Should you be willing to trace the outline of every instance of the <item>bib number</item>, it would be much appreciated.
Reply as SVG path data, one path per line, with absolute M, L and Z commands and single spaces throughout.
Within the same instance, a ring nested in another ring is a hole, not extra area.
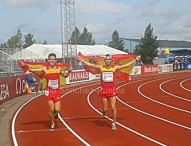
M 103 82 L 113 82 L 113 72 L 103 72 L 102 74 L 102 78 Z
M 49 87 L 53 89 L 58 89 L 58 80 L 49 80 L 48 84 L 48 88 Z
M 49 96 L 49 91 L 47 90 L 45 90 L 45 96 Z

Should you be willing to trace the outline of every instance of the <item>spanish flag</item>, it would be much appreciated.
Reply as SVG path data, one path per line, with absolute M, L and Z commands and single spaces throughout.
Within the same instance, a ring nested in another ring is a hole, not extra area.
M 20 68 L 21 68 L 24 73 L 25 73 L 30 70 L 29 69 L 29 68 L 34 69 L 41 69 L 45 66 L 47 67 L 49 64 L 46 62 L 36 62 L 24 61 L 20 60 L 19 62 L 18 60 L 18 64 Z M 65 70 L 68 66 L 69 68 L 69 65 L 62 63 L 56 63 L 56 67 L 57 66 L 61 67 L 61 70 Z M 45 74 L 42 72 L 35 72 L 36 75 L 41 78 L 41 79 L 45 77 Z
M 138 56 L 131 54 L 114 54 L 116 55 L 112 55 L 112 66 L 118 66 L 126 64 L 129 62 L 130 62 L 136 58 Z M 118 70 L 114 73 L 116 79 L 122 80 L 129 81 L 129 75 L 134 66 L 134 64 L 133 64 L 128 67 Z M 105 57 L 95 56 L 86 56 L 82 55 L 79 51 L 78 55 L 82 57 L 83 59 L 84 60 L 96 65 L 100 65 L 104 66 L 105 65 L 104 58 Z M 84 69 L 87 71 L 92 73 L 93 74 L 99 74 L 102 72 L 98 69 L 97 69 L 90 67 L 86 65 L 84 65 Z

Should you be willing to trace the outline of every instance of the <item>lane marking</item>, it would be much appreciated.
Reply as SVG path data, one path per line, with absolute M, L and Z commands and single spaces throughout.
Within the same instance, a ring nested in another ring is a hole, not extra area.
M 191 80 L 191 78 L 187 79 L 186 79 L 181 82 L 180 85 L 183 89 L 189 92 L 191 92 L 191 90 L 190 90 L 187 88 L 183 86 L 183 83 L 189 80 Z
M 14 146 L 18 146 L 18 144 L 15 133 L 15 125 L 16 119 L 19 113 L 22 109 L 22 108 L 28 104 L 30 102 L 38 97 L 42 96 L 43 95 L 45 94 L 40 94 L 32 98 L 27 101 L 22 105 L 19 107 L 19 108 L 16 112 L 13 118 L 11 126 L 11 132 Z M 62 94 L 62 97 L 66 95 L 65 93 L 63 96 Z M 75 86 L 80 86 L 78 85 L 77 85 Z M 87 86 L 92 86 L 90 85 L 89 85 Z M 72 91 L 71 89 L 70 93 Z M 89 145 L 88 145 L 86 146 L 91 146 Z M 97 82 L 96 84 L 98 84 Z M 84 87 L 86 87 L 85 85 Z
M 14 116 L 12 122 L 12 127 L 11 131 L 13 140 L 14 146 L 18 146 L 18 145 L 15 133 L 15 128 L 14 130 L 15 126 L 15 122 L 18 115 L 22 108 L 31 101 L 36 98 L 42 95 L 38 95 L 34 97 L 21 106 L 17 111 Z M 87 85 L 90 86 L 95 85 L 90 83 L 92 85 Z M 61 119 L 61 117 L 59 114 L 59 119 Z M 144 79 L 146 80 L 150 79 L 148 78 Z M 62 95 L 64 96 L 67 94 Z M 95 83 L 98 84 L 100 83 Z M 80 85 L 75 85 L 78 86 Z M 85 85 L 84 87 L 86 87 Z
M 23 130 L 15 131 L 15 133 L 27 133 L 40 132 L 50 132 L 50 130 L 48 129 L 40 129 L 38 130 Z M 66 128 L 56 128 L 56 131 L 65 131 L 69 129 Z
M 166 83 L 177 79 L 177 78 L 175 79 L 168 80 L 164 82 L 159 85 L 160 90 L 169 95 L 177 98 L 183 100 L 190 102 L 191 102 L 191 100 L 187 99 L 177 95 L 173 94 L 169 92 L 168 92 L 161 87 Z M 178 79 L 184 78 L 186 77 L 180 77 Z
M 58 117 L 63 124 L 68 128 L 71 133 L 75 136 L 83 143 L 87 146 L 92 146 L 87 142 L 74 131 L 64 120 L 64 117 L 63 119 L 59 113 L 58 116 Z M 90 86 L 100 84 L 98 83 L 91 84 L 90 82 L 90 85 L 88 85 L 81 87 L 73 89 L 62 95 L 61 98 L 62 98 L 68 94 L 74 91 L 85 87 L 89 87 Z
M 166 104 L 162 102 L 160 102 L 145 95 L 140 91 L 141 87 L 142 87 L 147 84 L 155 81 L 159 80 L 161 79 L 157 79 L 155 80 L 149 81 L 142 84 L 138 87 L 138 90 L 139 94 L 143 96 L 143 97 L 148 99 L 154 102 L 167 107 L 177 110 L 183 112 L 191 114 L 191 111 L 189 111 L 179 108 Z
M 161 120 L 168 123 L 178 126 L 184 128 L 188 130 L 191 130 L 191 127 L 188 127 L 177 123 L 163 118 L 159 117 L 149 113 L 145 112 L 134 107 L 121 100 L 121 99 L 117 97 L 118 100 L 123 104 L 134 110 L 149 116 L 155 118 L 159 120 Z
M 116 124 L 129 131 L 142 137 L 157 144 L 162 146 L 166 146 L 166 145 L 149 137 L 142 134 L 128 127 L 127 127 L 124 125 L 118 122 L 116 122 Z M 88 94 L 87 99 L 88 103 L 92 109 L 96 111 L 96 112 L 101 115 L 103 114 L 99 111 L 91 104 L 90 99 L 90 95 L 96 90 L 100 88 L 99 86 L 98 88 L 97 88 L 93 90 Z M 111 121 L 114 121 L 112 119 L 107 116 L 104 117 Z
M 121 100 L 121 99 L 117 97 L 118 100 L 123 104 L 129 107 L 130 108 L 131 108 L 146 115 L 150 116 L 159 120 L 161 120 L 168 123 L 178 126 L 184 128 L 188 130 L 191 130 L 191 127 L 186 126 L 172 121 L 162 118 L 152 114 L 145 112 L 134 107 L 128 104 L 127 103 L 129 102 L 125 102 Z M 120 88 L 129 84 L 130 84 L 132 83 L 127 83 L 118 87 L 119 88 Z M 135 83 L 139 81 L 134 81 L 136 82 L 132 82 Z
M 15 133 L 15 122 L 18 115 L 22 108 L 26 105 L 31 101 L 38 97 L 42 96 L 44 94 L 39 94 L 41 95 L 38 95 L 25 102 L 16 112 L 13 118 L 12 122 L 11 131 L 13 140 L 14 146 L 18 146 L 18 144 Z

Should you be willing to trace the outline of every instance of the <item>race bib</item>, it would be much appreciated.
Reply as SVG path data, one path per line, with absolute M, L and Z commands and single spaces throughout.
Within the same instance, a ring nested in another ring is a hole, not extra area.
M 48 84 L 48 88 L 49 87 L 53 89 L 58 89 L 58 80 L 49 80 Z
M 49 91 L 47 90 L 45 90 L 45 94 L 44 92 L 45 96 L 49 96 Z
M 102 75 L 102 80 L 105 82 L 113 82 L 113 72 L 103 72 Z

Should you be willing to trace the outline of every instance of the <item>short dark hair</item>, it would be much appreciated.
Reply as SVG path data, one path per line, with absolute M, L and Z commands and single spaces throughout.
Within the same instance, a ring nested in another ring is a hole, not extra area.
M 106 54 L 104 58 L 108 57 L 112 58 L 113 57 L 109 54 Z
M 56 59 L 56 54 L 55 53 L 51 53 L 48 55 L 48 59 L 52 56 L 54 56 Z

